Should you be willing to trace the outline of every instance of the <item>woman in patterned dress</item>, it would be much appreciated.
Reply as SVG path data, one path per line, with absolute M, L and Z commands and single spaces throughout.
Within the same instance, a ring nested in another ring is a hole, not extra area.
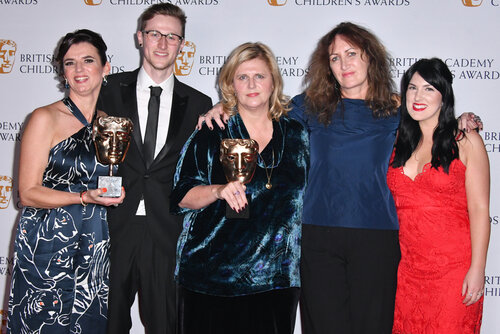
M 106 45 L 99 34 L 88 30 L 78 30 L 65 36 L 60 43 L 56 56 L 68 96 L 62 100 L 37 109 L 32 113 L 22 137 L 19 173 L 19 196 L 24 208 L 19 223 L 14 247 L 15 251 L 11 290 L 9 301 L 8 333 L 104 333 L 106 329 L 109 261 L 108 256 L 109 239 L 105 206 L 121 204 L 125 192 L 118 198 L 99 197 L 106 189 L 97 189 L 97 176 L 108 174 L 108 167 L 97 162 L 92 136 L 92 121 L 96 114 L 96 104 L 102 82 L 111 69 L 106 59 Z

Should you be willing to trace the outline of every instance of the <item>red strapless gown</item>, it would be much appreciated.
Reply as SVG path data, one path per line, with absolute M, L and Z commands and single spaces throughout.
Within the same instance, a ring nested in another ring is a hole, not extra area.
M 483 299 L 468 307 L 463 304 L 461 293 L 463 280 L 470 266 L 471 254 L 470 230 L 465 187 L 465 167 L 461 161 L 457 159 L 452 162 L 448 175 L 441 168 L 437 170 L 428 163 L 414 181 L 404 174 L 403 168 L 389 168 L 387 177 L 388 185 L 394 197 L 400 225 L 400 242 L 402 257 L 399 265 L 393 333 L 402 334 L 458 334 L 479 333 L 482 316 Z

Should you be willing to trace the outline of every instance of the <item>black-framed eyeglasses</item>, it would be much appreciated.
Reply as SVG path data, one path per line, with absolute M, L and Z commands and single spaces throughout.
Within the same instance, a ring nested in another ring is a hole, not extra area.
M 149 30 L 147 31 L 142 31 L 142 33 L 146 34 L 147 38 L 152 42 L 156 43 L 160 41 L 163 36 L 169 45 L 178 45 L 183 39 L 183 37 L 177 34 L 173 33 L 164 34 L 156 30 Z

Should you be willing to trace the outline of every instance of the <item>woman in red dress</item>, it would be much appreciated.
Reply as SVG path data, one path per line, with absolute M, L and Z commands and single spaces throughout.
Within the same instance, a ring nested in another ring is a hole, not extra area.
M 479 333 L 482 314 L 485 265 L 490 232 L 489 215 L 489 163 L 482 139 L 476 131 L 466 133 L 457 130 L 457 122 L 454 115 L 454 97 L 452 87 L 452 74 L 440 58 L 421 59 L 410 67 L 402 79 L 402 118 L 394 154 L 388 173 L 388 184 L 394 196 L 400 225 L 400 241 L 402 256 L 399 268 L 393 333 L 402 334 L 436 333 L 456 334 Z

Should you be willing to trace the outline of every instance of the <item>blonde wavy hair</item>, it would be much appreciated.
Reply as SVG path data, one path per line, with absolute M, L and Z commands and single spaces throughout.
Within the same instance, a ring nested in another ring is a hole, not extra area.
M 283 81 L 274 55 L 268 46 L 262 43 L 258 42 L 253 43 L 247 42 L 234 49 L 230 54 L 219 74 L 218 84 L 222 97 L 222 104 L 224 111 L 230 115 L 237 114 L 237 107 L 238 103 L 233 84 L 234 77 L 238 67 L 244 62 L 258 58 L 263 60 L 269 68 L 273 79 L 273 84 L 274 88 L 269 101 L 269 119 L 278 120 L 282 115 L 286 115 L 289 110 L 289 97 L 283 94 Z

